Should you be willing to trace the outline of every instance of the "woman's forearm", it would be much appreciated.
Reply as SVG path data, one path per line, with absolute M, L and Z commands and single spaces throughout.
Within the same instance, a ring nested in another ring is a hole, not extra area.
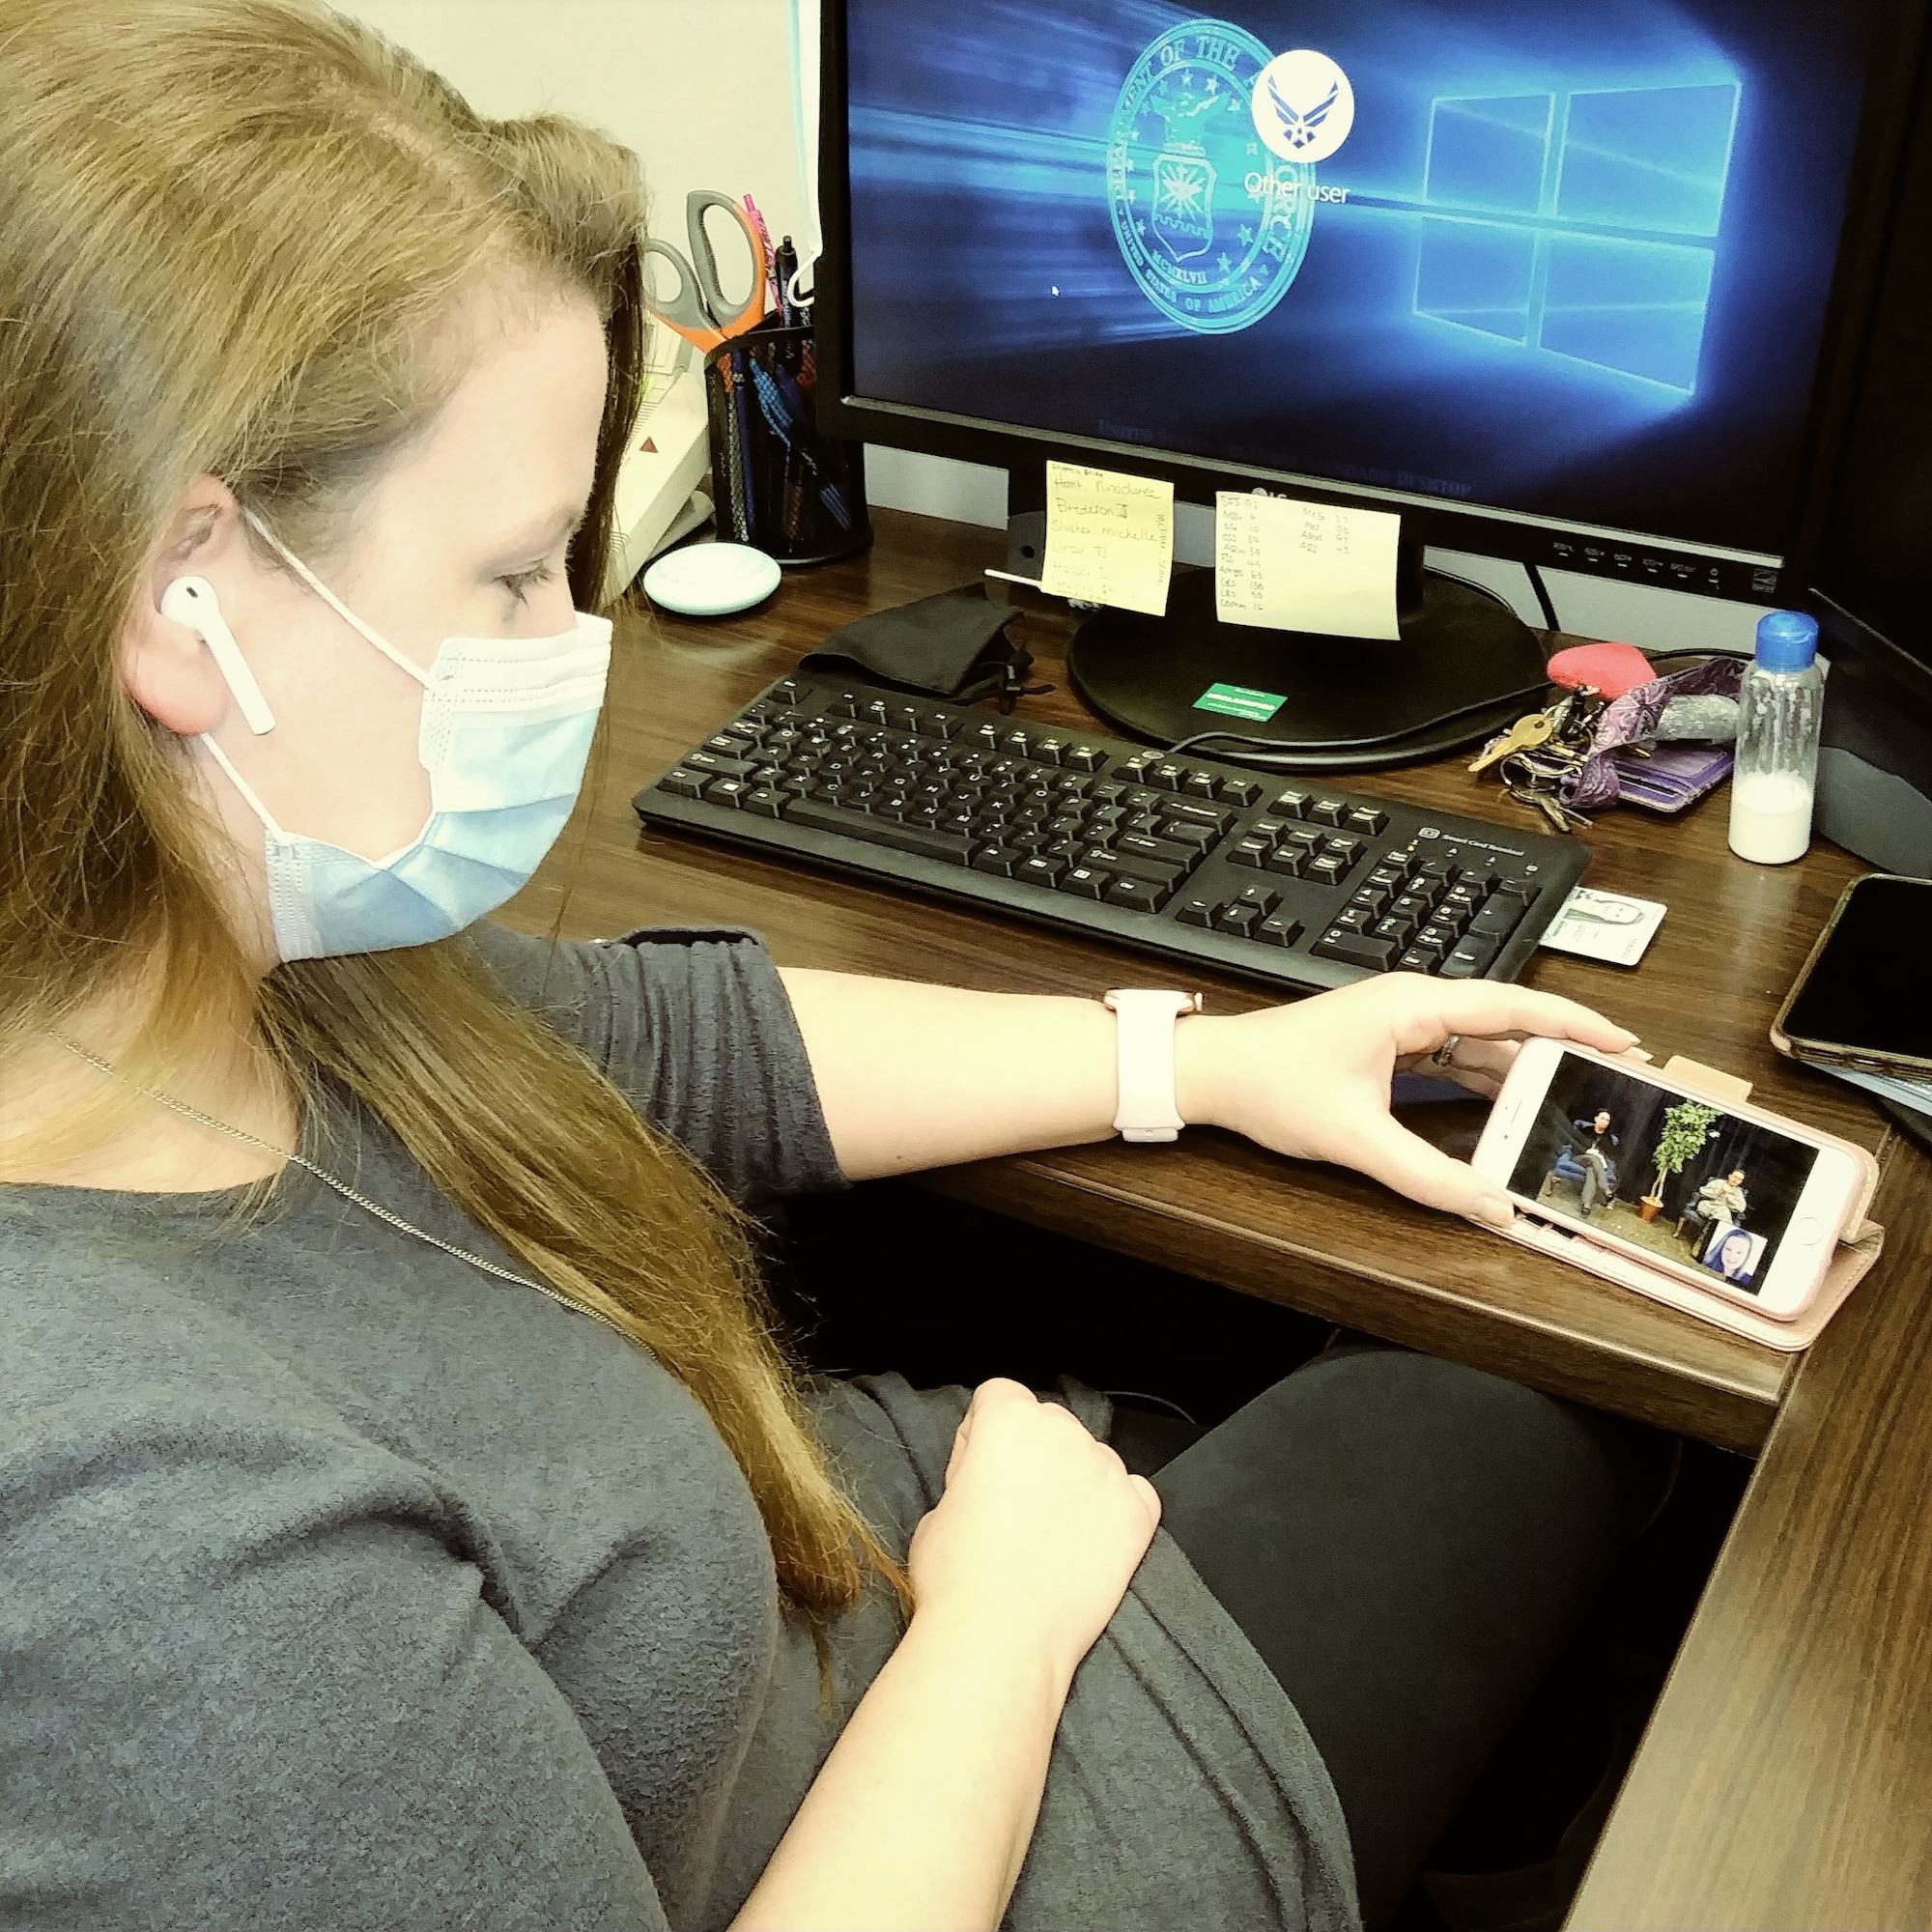
M 1096 999 L 995 994 L 803 969 L 784 969 L 782 976 L 803 1036 L 836 1152 L 845 1174 L 858 1179 L 1107 1138 L 1117 1107 L 1117 1040 L 1114 1015 Z M 1192 1016 L 1177 1023 L 1176 1082 L 1183 1119 L 1208 1118 L 1204 1050 L 1217 1023 Z
M 973 1623 L 954 1624 L 922 1611 L 863 1699 L 733 1925 L 781 1932 L 812 1932 L 812 1928 L 993 1928 L 999 1924 L 1031 1838 L 1068 1682 L 1044 1649 Z

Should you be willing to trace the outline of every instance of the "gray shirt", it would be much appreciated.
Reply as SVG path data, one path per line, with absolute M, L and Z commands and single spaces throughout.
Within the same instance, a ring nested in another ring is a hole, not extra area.
M 0 1186 L 0 1926 L 718 1926 L 733 1917 L 898 1629 L 881 1591 L 834 1623 L 828 1697 L 810 1631 L 782 1612 L 756 1507 L 700 1406 L 645 1352 L 575 1312 L 394 1230 L 291 1166 L 263 1219 L 238 1227 L 234 1197 Z M 1328 1780 L 1288 1698 L 1165 1536 L 1076 1681 L 1010 1922 L 1016 1926 L 1351 1926 L 1356 1918 L 1346 1831 Z M 512 992 L 590 1051 L 634 1100 L 746 1203 L 841 1183 L 788 1002 L 762 948 L 742 932 L 662 932 L 560 949 L 480 926 L 474 941 Z M 964 1394 L 879 1378 L 820 1388 L 817 1411 L 836 1464 L 896 1550 L 936 1496 Z M 304 1149 L 418 1228 L 504 1265 L 516 1264 L 433 1187 L 378 1119 L 327 1092 L 304 1126 Z

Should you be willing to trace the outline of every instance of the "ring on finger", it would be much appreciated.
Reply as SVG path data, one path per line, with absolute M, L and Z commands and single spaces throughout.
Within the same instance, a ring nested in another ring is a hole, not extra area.
M 1432 1057 L 1433 1064 L 1439 1067 L 1450 1067 L 1454 1063 L 1455 1051 L 1461 1040 L 1460 1035 L 1451 1034 L 1438 1048 Z

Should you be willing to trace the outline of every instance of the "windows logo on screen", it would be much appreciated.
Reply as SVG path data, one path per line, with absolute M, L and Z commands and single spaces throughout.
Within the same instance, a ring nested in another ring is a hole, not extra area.
M 1741 93 L 1734 83 L 1435 99 L 1432 107 L 1415 302 L 1418 315 L 1683 393 L 1694 395 Z

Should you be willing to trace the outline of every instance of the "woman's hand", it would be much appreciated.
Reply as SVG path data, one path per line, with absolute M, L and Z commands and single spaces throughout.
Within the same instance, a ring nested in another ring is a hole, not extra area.
M 1184 1019 L 1177 1032 L 1177 1097 L 1183 1120 L 1224 1126 L 1285 1154 L 1350 1165 L 1427 1206 L 1508 1227 L 1514 1210 L 1495 1185 L 1398 1124 L 1389 1113 L 1392 1076 L 1420 1066 L 1454 1038 L 1453 1058 L 1424 1068 L 1493 1099 L 1524 1036 L 1541 1035 L 1577 1041 L 1613 1055 L 1629 1049 L 1636 1037 L 1574 1002 L 1492 981 L 1442 981 L 1410 973 L 1394 973 L 1287 1006 L 1237 1016 Z
M 911 1544 L 909 1567 L 919 1620 L 955 1621 L 1040 1648 L 1065 1684 L 1117 1607 L 1159 1523 L 1160 1504 L 1151 1483 L 1127 1472 L 1115 1451 L 1094 1437 L 1065 1407 L 1039 1401 L 1018 1382 L 997 1378 L 980 1386 L 956 1433 L 942 1500 L 920 1523 Z

